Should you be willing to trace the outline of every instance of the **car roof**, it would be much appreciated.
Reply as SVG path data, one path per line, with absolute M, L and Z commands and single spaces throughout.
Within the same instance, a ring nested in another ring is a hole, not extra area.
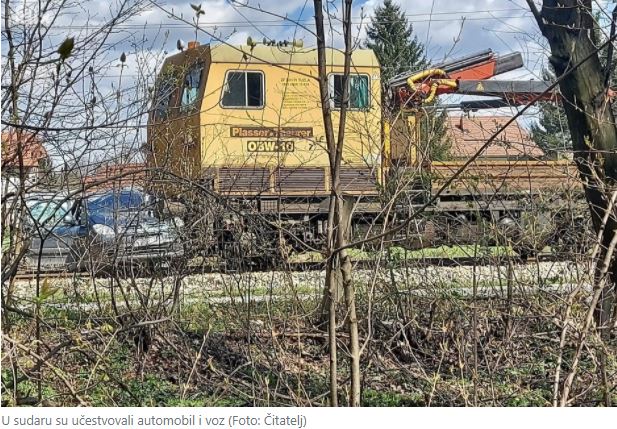
M 63 192 L 55 193 L 49 192 L 51 193 L 44 193 L 30 194 L 26 195 L 25 200 L 27 202 L 45 201 L 60 200 L 69 200 L 73 198 L 68 198 L 69 196 L 67 192 Z
M 126 187 L 122 188 L 116 189 L 101 190 L 85 195 L 86 198 L 99 197 L 108 195 L 119 194 L 129 192 L 137 193 L 142 194 L 146 194 L 141 187 Z

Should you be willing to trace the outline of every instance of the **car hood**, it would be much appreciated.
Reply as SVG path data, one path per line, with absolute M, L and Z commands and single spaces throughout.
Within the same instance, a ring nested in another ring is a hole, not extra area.
M 164 233 L 173 233 L 176 229 L 173 221 L 162 221 L 154 217 L 142 212 L 131 212 L 127 213 L 122 213 L 115 216 L 108 216 L 95 214 L 90 216 L 90 224 L 103 224 L 115 230 L 118 234 L 133 235 L 152 235 Z
M 68 247 L 72 244 L 73 240 L 79 236 L 80 232 L 80 228 L 72 225 L 61 225 L 51 228 L 41 228 L 39 232 L 33 231 L 29 235 L 31 243 L 30 248 L 40 248 L 42 241 L 43 245 L 43 248 L 59 248 Z

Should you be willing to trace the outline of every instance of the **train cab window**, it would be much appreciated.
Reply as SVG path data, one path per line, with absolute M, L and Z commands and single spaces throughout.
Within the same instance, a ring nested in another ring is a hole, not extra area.
M 155 120 L 161 120 L 167 118 L 171 98 L 175 88 L 173 75 L 165 75 L 161 80 L 157 88 L 154 103 L 154 114 Z
M 181 102 L 181 106 L 185 109 L 193 106 L 197 100 L 198 95 L 201 84 L 201 80 L 203 69 L 203 64 L 194 64 L 188 71 L 185 76 L 182 95 Z
M 349 102 L 347 107 L 350 109 L 366 109 L 370 107 L 369 98 L 369 78 L 367 75 L 351 74 L 349 77 L 348 92 L 349 90 Z M 329 77 L 329 81 L 330 99 L 332 100 L 334 108 L 340 109 L 343 104 L 343 91 L 345 78 L 343 74 L 331 74 Z
M 226 77 L 221 102 L 222 107 L 231 108 L 259 108 L 264 106 L 264 78 L 263 73 L 259 72 L 237 71 L 228 71 Z

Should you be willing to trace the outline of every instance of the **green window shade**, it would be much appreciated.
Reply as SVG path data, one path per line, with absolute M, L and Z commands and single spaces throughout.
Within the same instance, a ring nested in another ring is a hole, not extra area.
M 353 74 L 349 76 L 348 82 L 348 95 L 349 99 L 348 108 L 353 109 L 366 109 L 370 107 L 369 96 L 369 78 L 365 75 Z M 340 109 L 343 104 L 343 89 L 345 85 L 344 75 L 340 74 L 331 75 L 330 84 L 331 97 L 335 108 Z
M 368 76 L 363 76 L 357 75 L 355 76 L 351 75 L 350 78 L 350 107 L 358 109 L 365 109 L 369 107 L 369 99 L 368 80 Z

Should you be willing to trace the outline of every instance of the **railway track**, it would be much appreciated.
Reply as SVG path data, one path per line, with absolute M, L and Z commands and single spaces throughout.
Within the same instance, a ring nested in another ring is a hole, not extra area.
M 404 268 L 405 266 L 424 267 L 433 267 L 478 266 L 496 264 L 507 264 L 507 258 L 487 257 L 476 257 L 466 256 L 464 257 L 436 257 L 414 258 L 398 261 L 392 261 L 369 259 L 351 260 L 355 269 L 373 269 L 386 266 L 397 268 Z M 525 259 L 515 256 L 509 258 L 516 265 L 540 262 L 563 262 L 563 258 L 559 258 L 552 254 L 545 254 L 530 258 Z M 289 263 L 289 268 L 293 271 L 298 271 L 322 269 L 325 267 L 325 261 L 312 261 L 310 262 L 297 262 Z
M 370 270 L 382 267 L 404 268 L 405 266 L 422 267 L 484 266 L 497 264 L 502 265 L 507 263 L 506 257 L 484 256 L 475 257 L 469 256 L 461 257 L 432 257 L 414 258 L 389 262 L 384 259 L 362 259 L 352 260 L 354 270 Z M 189 266 L 182 270 L 182 274 L 191 275 L 209 273 L 235 274 L 253 272 L 282 271 L 300 272 L 305 271 L 317 271 L 325 269 L 326 260 L 318 260 L 316 261 L 291 261 L 275 266 L 265 267 L 250 263 L 237 267 L 228 267 L 223 260 L 218 263 L 211 262 Z M 92 277 L 92 273 L 85 271 L 72 272 L 62 271 L 46 271 L 42 273 L 21 271 L 15 276 L 15 280 L 33 280 L 47 278 L 59 279 L 86 278 Z M 538 254 L 534 257 L 525 259 L 515 256 L 509 258 L 515 265 L 528 264 L 540 262 L 565 262 L 555 254 Z M 101 278 L 110 277 L 110 273 L 99 272 L 94 274 L 94 277 Z M 141 272 L 139 276 L 148 276 L 147 272 Z

